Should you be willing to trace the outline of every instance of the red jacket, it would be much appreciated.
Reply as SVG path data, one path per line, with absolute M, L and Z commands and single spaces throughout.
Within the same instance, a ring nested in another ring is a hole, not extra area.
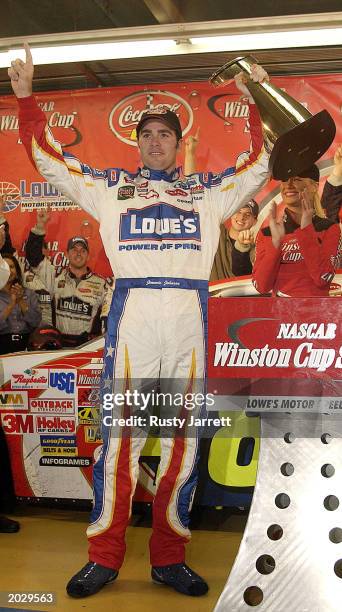
M 253 272 L 253 282 L 257 290 L 261 293 L 267 293 L 272 291 L 274 295 L 293 296 L 324 296 L 328 295 L 331 282 L 335 272 L 339 265 L 342 244 L 340 227 L 329 220 L 315 216 L 312 223 L 302 230 L 291 216 L 289 211 L 285 209 L 285 235 L 282 240 L 280 249 L 276 249 L 273 245 L 269 226 L 263 229 L 258 234 L 256 245 L 256 257 Z

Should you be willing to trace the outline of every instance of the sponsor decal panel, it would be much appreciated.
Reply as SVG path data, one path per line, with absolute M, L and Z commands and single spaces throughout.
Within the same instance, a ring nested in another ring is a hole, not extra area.
M 97 407 L 93 406 L 89 407 L 78 407 L 78 422 L 80 425 L 84 425 L 99 424 L 99 411 Z
M 45 466 L 50 467 L 83 467 L 83 468 L 91 466 L 93 462 L 92 458 L 88 457 L 56 457 L 42 456 L 39 461 L 39 465 L 43 467 Z
M 118 189 L 118 200 L 124 200 L 134 198 L 135 188 L 133 185 L 125 185 L 127 186 L 123 186 Z
M 11 379 L 11 389 L 46 389 L 48 386 L 48 379 L 49 373 L 47 369 L 27 369 L 20 373 L 16 373 L 12 374 Z
M 65 393 L 68 395 L 74 395 L 76 386 L 76 374 L 74 370 L 50 369 L 49 378 L 49 386 Z
M 96 388 L 93 389 L 89 388 L 78 388 L 78 407 L 100 406 L 100 389 Z
M 102 438 L 101 431 L 99 426 L 85 426 L 84 429 L 84 439 L 86 443 L 100 443 L 102 442 Z
M 28 410 L 28 395 L 27 391 L 4 391 L 0 390 L 0 411 L 7 411 L 8 409 L 12 409 L 17 411 L 24 410 Z
M 76 430 L 76 422 L 74 418 L 48 415 L 20 414 L 7 413 L 1 415 L 1 421 L 3 429 L 6 434 L 41 433 L 52 433 L 73 434 Z
M 30 412 L 35 413 L 41 413 L 64 414 L 75 414 L 75 403 L 74 399 L 35 398 L 30 398 L 29 401 Z
M 72 456 L 78 456 L 78 451 L 76 441 L 76 436 L 62 436 L 44 435 L 40 436 L 41 454 L 51 456 L 61 455 Z
M 96 368 L 78 370 L 77 377 L 77 385 L 80 387 L 99 387 L 101 378 L 101 370 Z

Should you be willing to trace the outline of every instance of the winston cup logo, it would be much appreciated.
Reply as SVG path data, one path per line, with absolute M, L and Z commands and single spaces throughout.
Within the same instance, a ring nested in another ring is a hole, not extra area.
M 172 92 L 148 90 L 133 93 L 119 101 L 113 108 L 109 116 L 109 127 L 118 139 L 126 144 L 133 146 L 137 146 L 136 139 L 136 127 L 141 117 L 142 113 L 148 110 L 153 111 L 160 112 L 162 108 L 166 108 L 176 113 L 178 116 L 183 129 L 183 136 L 187 134 L 191 128 L 193 123 L 193 113 L 189 104 L 180 96 Z

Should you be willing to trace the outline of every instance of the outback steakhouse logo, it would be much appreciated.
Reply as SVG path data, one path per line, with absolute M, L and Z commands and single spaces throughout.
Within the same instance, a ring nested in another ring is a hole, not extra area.
M 109 116 L 109 127 L 120 141 L 132 146 L 137 146 L 136 141 L 136 126 L 140 119 L 143 112 L 147 110 L 153 110 L 160 111 L 161 107 L 167 108 L 177 114 L 183 129 L 183 137 L 191 129 L 193 122 L 193 112 L 190 105 L 180 96 L 172 92 L 166 91 L 141 91 L 133 93 L 119 101 L 113 108 Z

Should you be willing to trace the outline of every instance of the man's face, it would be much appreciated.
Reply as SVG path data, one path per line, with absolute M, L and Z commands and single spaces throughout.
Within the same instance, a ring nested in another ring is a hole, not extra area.
M 255 223 L 257 219 L 253 215 L 249 207 L 243 207 L 236 213 L 231 217 L 231 225 L 234 230 L 239 231 L 250 229 Z
M 176 133 L 163 122 L 156 120 L 152 120 L 146 122 L 139 134 L 138 143 L 143 164 L 151 169 L 160 170 L 164 170 L 170 172 L 176 167 L 176 158 L 178 147 Z
M 317 190 L 317 186 L 316 182 L 309 178 L 295 177 L 290 178 L 286 181 L 282 181 L 280 185 L 280 189 L 283 201 L 286 207 L 289 208 L 297 209 L 301 208 L 301 196 L 304 189 L 308 189 L 307 190 L 309 194 L 314 194 Z
M 67 254 L 68 256 L 70 265 L 78 269 L 85 267 L 88 260 L 89 253 L 88 252 L 81 243 L 76 243 L 74 247 L 68 250 Z
M 4 259 L 7 263 L 9 267 L 10 275 L 8 281 L 9 282 L 13 282 L 16 278 L 17 280 L 17 271 L 15 265 L 11 259 L 5 257 Z

